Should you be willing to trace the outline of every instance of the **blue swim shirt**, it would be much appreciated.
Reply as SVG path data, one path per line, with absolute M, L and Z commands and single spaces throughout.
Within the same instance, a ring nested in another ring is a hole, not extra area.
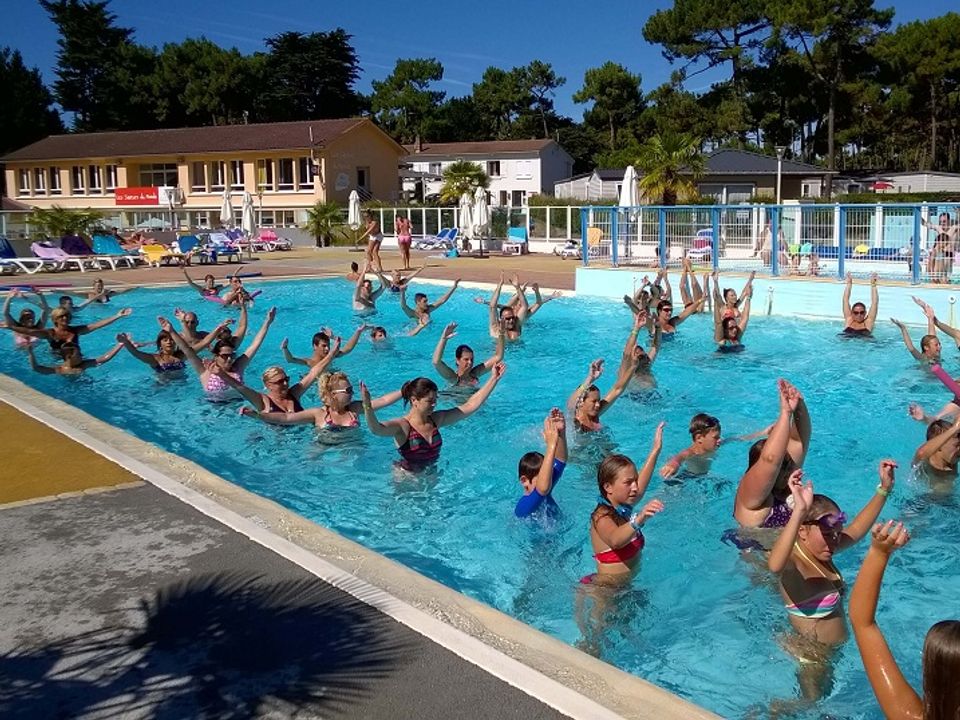
M 531 493 L 523 496 L 518 502 L 515 509 L 515 515 L 521 518 L 528 517 L 536 511 L 542 506 L 549 509 L 558 507 L 551 495 L 552 494 L 541 495 L 537 489 L 533 489 Z M 552 475 L 552 484 L 551 493 L 560 479 L 564 470 L 566 464 L 562 461 L 555 459 L 553 464 Z

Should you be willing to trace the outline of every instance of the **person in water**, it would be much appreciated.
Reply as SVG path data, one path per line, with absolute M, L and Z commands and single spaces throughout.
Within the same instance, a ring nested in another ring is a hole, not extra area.
M 18 326 L 36 330 L 44 329 L 51 312 L 43 294 L 37 291 L 32 292 L 36 296 L 36 300 L 30 299 L 26 293 L 14 288 L 8 293 L 2 308 L 3 320 L 3 328 L 12 329 Z M 23 299 L 38 306 L 42 310 L 39 318 L 34 310 L 28 307 L 23 309 L 15 320 L 10 311 L 13 298 Z M 14 332 L 14 342 L 16 346 L 22 348 L 38 342 L 39 338 L 31 335 Z
M 63 292 L 72 294 L 85 299 L 100 303 L 108 303 L 112 298 L 136 289 L 136 287 L 130 287 L 118 289 L 106 289 L 102 278 L 96 278 L 93 283 L 92 289 L 89 291 L 64 290 Z
M 127 333 L 118 333 L 115 340 L 135 358 L 148 365 L 159 374 L 172 373 L 182 371 L 186 366 L 183 353 L 178 349 L 172 336 L 161 329 L 156 338 L 156 353 L 146 353 L 140 350 Z
M 353 296 L 353 310 L 364 312 L 369 312 L 376 309 L 376 301 L 385 289 L 385 284 L 381 281 L 379 288 L 374 291 L 372 282 L 365 277 L 369 271 L 369 265 L 365 265 L 361 273 L 358 275 Z
M 214 297 L 219 297 L 220 293 L 227 285 L 216 283 L 215 277 L 211 274 L 204 275 L 204 283 L 202 286 L 198 284 L 189 276 L 186 266 L 183 266 L 182 269 L 187 282 L 192 288 L 198 292 L 200 296 L 205 298 Z
M 850 547 L 867 535 L 883 508 L 894 485 L 895 461 L 883 460 L 879 467 L 879 483 L 872 497 L 850 523 L 832 498 L 815 493 L 812 483 L 803 483 L 803 470 L 797 469 L 791 474 L 788 484 L 793 502 L 793 513 L 774 544 L 768 557 L 767 568 L 779 577 L 780 592 L 790 621 L 796 635 L 786 640 L 787 649 L 800 660 L 799 679 L 804 701 L 820 700 L 829 682 L 831 671 L 827 663 L 835 648 L 844 642 L 847 636 L 843 610 L 844 580 L 832 559 L 836 554 Z
M 552 496 L 552 491 L 561 477 L 567 462 L 568 453 L 565 429 L 565 419 L 559 408 L 552 408 L 544 421 L 543 435 L 545 444 L 545 454 L 534 451 L 525 453 L 519 461 L 518 474 L 524 494 L 516 504 L 515 515 L 521 518 L 529 517 L 538 511 L 553 513 L 557 511 L 557 506 Z
M 498 337 L 495 351 L 493 355 L 482 363 L 474 364 L 475 355 L 473 350 L 469 345 L 463 344 L 458 345 L 455 351 L 455 369 L 447 365 L 443 360 L 443 356 L 447 342 L 456 336 L 457 323 L 449 323 L 441 334 L 433 355 L 433 366 L 442 377 L 455 385 L 477 385 L 480 378 L 503 360 L 504 352 L 504 337 L 502 333 Z
M 662 445 L 663 421 L 656 428 L 652 447 L 640 471 L 627 456 L 617 454 L 606 457 L 600 464 L 597 477 L 599 494 L 598 503 L 590 516 L 590 541 L 596 564 L 596 572 L 583 578 L 581 584 L 622 585 L 629 581 L 639 564 L 640 553 L 645 543 L 642 528 L 649 519 L 663 510 L 663 503 L 659 500 L 651 500 L 638 511 L 633 508 L 643 499 L 654 472 Z
M 927 333 L 920 339 L 920 351 L 915 347 L 904 323 L 894 318 L 890 318 L 891 322 L 900 330 L 904 344 L 914 359 L 924 364 L 941 363 L 941 356 L 942 346 L 936 332 L 935 318 L 931 308 L 927 307 L 931 311 L 927 315 L 928 324 Z
M 57 350 L 63 359 L 63 364 L 55 366 L 48 366 L 37 363 L 32 345 L 25 345 L 31 369 L 41 374 L 78 375 L 88 369 L 102 365 L 114 358 L 122 348 L 122 344 L 117 344 L 103 355 L 94 359 L 84 359 L 81 354 L 79 346 L 71 342 L 65 342 Z
M 927 632 L 922 651 L 922 697 L 911 687 L 896 661 L 876 620 L 876 613 L 883 576 L 891 554 L 908 543 L 911 536 L 903 524 L 890 521 L 873 527 L 871 544 L 850 595 L 850 622 L 864 668 L 883 715 L 891 720 L 946 720 L 960 717 L 960 684 L 956 681 L 960 674 L 960 620 L 946 620 L 934 624 Z
M 322 406 L 291 411 L 259 410 L 245 406 L 240 412 L 244 415 L 257 418 L 272 424 L 283 425 L 312 424 L 319 430 L 335 432 L 360 426 L 359 418 L 363 410 L 362 402 L 354 399 L 354 389 L 347 375 L 342 372 L 320 374 L 318 386 Z M 371 401 L 372 407 L 376 410 L 393 404 L 401 398 L 401 390 L 395 390 Z
M 241 278 L 234 276 L 229 277 L 229 287 L 221 299 L 224 306 L 245 306 L 252 303 L 257 295 L 263 291 L 259 290 L 250 293 L 244 286 Z
M 499 300 L 505 278 L 501 271 L 500 280 L 489 302 L 489 330 L 491 337 L 496 338 L 502 335 L 508 340 L 518 340 L 522 332 L 523 318 L 527 317 L 529 310 L 528 300 L 519 284 L 518 278 L 514 275 L 514 285 L 518 300 L 518 310 L 509 304 L 503 307 L 499 307 Z
M 396 269 L 392 270 L 389 279 L 381 273 L 377 274 L 383 284 L 388 287 L 391 292 L 398 293 L 407 287 L 411 281 L 419 275 L 425 268 L 425 266 L 421 266 L 405 277 L 400 269 Z M 405 271 L 410 268 L 404 268 Z
M 453 281 L 452 287 L 434 303 L 429 302 L 426 294 L 422 293 L 416 293 L 414 297 L 415 303 L 413 309 L 406 303 L 406 287 L 401 287 L 399 294 L 401 308 L 408 317 L 418 320 L 419 324 L 424 325 L 430 321 L 430 314 L 447 302 L 459 286 L 460 280 L 459 278 Z
M 734 517 L 742 528 L 783 528 L 792 515 L 788 480 L 794 470 L 803 465 L 809 446 L 812 429 L 809 416 L 803 396 L 795 387 L 782 378 L 778 383 L 780 409 L 777 421 L 766 430 L 767 437 L 754 443 L 749 450 L 748 467 L 739 483 L 734 502 Z
M 79 337 L 107 326 L 122 318 L 129 316 L 133 310 L 129 308 L 122 309 L 112 316 L 84 325 L 71 325 L 72 313 L 57 306 L 50 314 L 53 327 L 47 328 L 29 327 L 17 324 L 11 325 L 7 328 L 18 334 L 47 340 L 52 351 L 57 352 L 65 345 L 72 345 L 79 349 L 80 345 Z
M 574 419 L 574 428 L 582 432 L 590 432 L 602 429 L 600 418 L 616 401 L 624 392 L 632 379 L 639 360 L 642 349 L 635 348 L 632 354 L 623 356 L 616 381 L 606 395 L 602 396 L 595 382 L 603 373 L 604 359 L 594 360 L 590 365 L 586 378 L 571 394 L 567 402 L 568 411 Z
M 242 343 L 248 328 L 248 311 L 245 304 L 239 307 L 239 319 L 236 332 L 232 332 L 230 327 L 234 322 L 233 318 L 224 318 L 211 332 L 199 329 L 199 319 L 196 313 L 191 311 L 185 311 L 175 307 L 174 316 L 179 320 L 181 327 L 180 333 L 191 345 L 197 353 L 207 349 L 214 343 L 218 341 L 227 341 L 234 347 L 239 347 Z
M 632 356 L 636 356 L 636 365 L 630 380 L 630 384 L 637 387 L 647 389 L 656 387 L 656 380 L 652 371 L 652 365 L 659 353 L 661 345 L 662 335 L 660 327 L 656 326 L 653 333 L 649 351 L 637 343 L 638 336 L 642 328 L 646 327 L 648 323 L 647 314 L 645 310 L 634 316 L 634 325 L 625 344 L 621 360 L 621 365 L 632 364 Z
M 672 457 L 660 468 L 660 475 L 664 478 L 670 478 L 674 476 L 683 468 L 686 475 L 693 476 L 705 475 L 709 473 L 714 456 L 721 443 L 721 422 L 715 417 L 702 412 L 692 416 L 689 426 L 689 431 L 692 441 L 690 446 Z
M 708 272 L 704 272 L 702 288 L 698 280 L 690 258 L 684 257 L 682 261 L 682 269 L 680 281 L 680 294 L 685 309 L 693 305 L 697 308 L 694 312 L 701 312 L 705 309 L 705 305 L 710 296 L 710 276 Z
M 924 313 L 928 318 L 932 318 L 935 328 L 943 332 L 951 338 L 957 346 L 960 351 L 960 330 L 951 326 L 937 318 L 932 307 L 922 300 L 912 295 L 912 299 L 923 309 Z
M 312 339 L 313 352 L 309 358 L 296 357 L 291 354 L 288 347 L 288 338 L 282 339 L 280 347 L 283 352 L 285 361 L 289 363 L 299 364 L 311 367 L 325 359 L 331 351 L 330 343 L 335 334 L 330 328 L 323 328 L 321 332 L 315 333 Z M 365 323 L 361 323 L 343 346 L 336 351 L 335 357 L 342 357 L 350 353 L 356 346 L 362 334 L 369 326 Z
M 714 335 L 718 352 L 727 353 L 741 352 L 745 347 L 742 340 L 747 328 L 749 320 L 752 295 L 752 275 L 744 289 L 741 298 L 737 299 L 734 291 L 729 288 L 724 291 L 725 299 L 721 299 L 719 287 L 715 272 L 714 277 L 714 321 L 715 331 Z M 743 301 L 742 311 L 738 309 L 739 301 Z
M 441 427 L 451 425 L 468 417 L 481 407 L 496 387 L 505 372 L 506 366 L 501 362 L 494 367 L 484 385 L 465 402 L 455 408 L 444 410 L 436 410 L 438 388 L 434 382 L 427 378 L 419 377 L 405 383 L 401 389 L 401 394 L 405 404 L 409 404 L 409 411 L 402 417 L 381 423 L 376 416 L 369 391 L 365 384 L 361 383 L 361 397 L 367 424 L 373 434 L 380 436 L 393 437 L 402 460 L 399 466 L 408 470 L 417 470 L 433 463 L 439 458 L 442 446 Z
M 753 293 L 753 283 L 756 273 L 752 271 L 739 296 L 733 288 L 724 288 L 722 295 L 722 302 L 720 302 L 719 273 L 715 269 L 712 274 L 714 282 L 714 304 L 720 304 L 720 315 L 722 319 L 733 318 L 739 320 L 743 313 L 748 313 L 748 308 L 741 309 L 741 304 L 748 305 Z
M 872 273 L 871 278 L 871 303 L 869 309 L 861 301 L 850 306 L 850 298 L 852 290 L 852 275 L 848 272 L 846 276 L 846 281 L 842 301 L 842 307 L 845 326 L 841 334 L 850 337 L 871 337 L 878 311 L 877 273 Z
M 938 480 L 953 480 L 957 478 L 958 472 L 957 464 L 960 459 L 960 416 L 951 423 L 943 419 L 936 419 L 928 425 L 926 433 L 926 440 L 916 451 L 913 457 L 912 464 L 917 470 L 921 471 L 931 479 Z
M 371 341 L 377 344 L 384 343 L 388 338 L 388 334 L 386 329 L 382 326 L 374 326 L 371 331 Z

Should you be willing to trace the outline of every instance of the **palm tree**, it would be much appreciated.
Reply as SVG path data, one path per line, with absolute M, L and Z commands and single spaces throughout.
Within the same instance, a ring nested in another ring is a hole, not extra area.
M 316 240 L 317 247 L 329 246 L 335 233 L 338 229 L 342 232 L 344 221 L 343 211 L 337 202 L 318 202 L 307 210 L 307 219 L 304 228 L 314 236 Z
M 28 218 L 28 224 L 37 228 L 50 237 L 60 237 L 70 234 L 88 234 L 90 229 L 99 226 L 104 214 L 89 208 L 85 209 L 68 209 L 55 205 L 48 209 L 35 208 Z
M 456 203 L 464 193 L 473 194 L 477 187 L 489 188 L 490 180 L 480 165 L 467 161 L 456 161 L 444 169 L 443 174 L 444 183 L 439 196 L 443 202 Z
M 666 205 L 675 205 L 678 200 L 687 201 L 698 196 L 696 181 L 704 175 L 705 163 L 700 150 L 700 141 L 687 134 L 665 132 L 649 138 L 642 147 L 637 163 L 643 174 L 639 184 L 645 196 Z

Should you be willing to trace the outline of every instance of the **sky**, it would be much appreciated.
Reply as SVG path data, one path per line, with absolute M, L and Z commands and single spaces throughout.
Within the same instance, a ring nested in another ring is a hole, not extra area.
M 556 111 L 580 120 L 585 106 L 574 104 L 571 97 L 582 85 L 584 71 L 613 60 L 641 76 L 644 93 L 666 81 L 675 67 L 663 58 L 660 47 L 646 43 L 641 32 L 648 16 L 673 4 L 666 0 L 613 0 L 536 2 L 529 0 L 501 0 L 398 3 L 392 0 L 239 0 L 199 3 L 194 0 L 113 0 L 109 6 L 121 26 L 134 28 L 137 43 L 158 47 L 190 37 L 204 36 L 225 47 L 235 47 L 246 54 L 264 49 L 263 39 L 290 29 L 305 33 L 343 28 L 351 35 L 363 71 L 356 89 L 368 94 L 371 81 L 386 78 L 398 58 L 436 57 L 444 66 L 444 79 L 436 87 L 451 96 L 467 95 L 489 65 L 507 68 L 526 64 L 535 58 L 549 63 L 568 81 L 555 94 Z M 28 67 L 38 67 L 49 85 L 55 78 L 57 32 L 36 0 L 0 0 L 4 21 L 0 26 L 0 45 L 20 50 Z M 894 24 L 939 16 L 956 8 L 956 0 L 876 0 L 876 6 L 896 8 Z M 700 92 L 727 74 L 721 69 L 691 77 L 687 89 Z

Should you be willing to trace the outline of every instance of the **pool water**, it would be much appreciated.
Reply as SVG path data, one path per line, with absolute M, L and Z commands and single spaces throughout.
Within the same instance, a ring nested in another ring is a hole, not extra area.
M 764 717 L 798 697 L 797 663 L 780 644 L 790 628 L 772 578 L 719 539 L 732 520 L 733 494 L 746 462 L 748 444 L 729 439 L 758 430 L 774 420 L 778 409 L 776 378 L 787 377 L 804 392 L 813 422 L 813 439 L 805 470 L 819 492 L 828 493 L 851 517 L 873 496 L 879 459 L 891 456 L 900 463 L 897 485 L 881 518 L 903 518 L 914 535 L 909 546 L 891 559 L 878 618 L 910 681 L 918 688 L 923 635 L 934 621 L 955 616 L 960 584 L 960 527 L 956 492 L 911 477 L 909 462 L 925 431 L 906 415 L 911 400 L 935 412 L 949 397 L 944 388 L 910 358 L 893 328 L 881 323 L 874 341 L 839 339 L 840 324 L 754 315 L 746 336 L 746 353 L 722 356 L 715 352 L 708 315 L 694 316 L 665 344 L 655 364 L 656 390 L 626 394 L 603 418 L 606 430 L 590 438 L 571 436 L 571 461 L 554 494 L 562 512 L 548 521 L 515 520 L 512 510 L 520 495 L 516 462 L 525 451 L 542 448 L 541 421 L 552 405 L 562 407 L 594 358 L 605 357 L 608 369 L 598 383 L 604 392 L 612 385 L 631 320 L 628 310 L 613 301 L 562 298 L 548 305 L 527 325 L 521 342 L 507 346 L 507 373 L 486 405 L 472 418 L 443 430 L 444 450 L 435 470 L 412 477 L 396 473 L 394 441 L 360 431 L 327 443 L 309 426 L 280 428 L 237 415 L 239 405 L 204 402 L 195 375 L 163 381 L 127 354 L 76 379 L 33 374 L 7 334 L 0 350 L 0 370 L 221 475 L 445 584 L 569 643 L 592 647 L 603 659 L 727 717 Z M 645 499 L 661 498 L 666 509 L 647 524 L 643 565 L 629 590 L 620 593 L 602 619 L 606 629 L 585 643 L 576 613 L 596 618 L 597 602 L 577 581 L 595 569 L 588 538 L 588 519 L 597 499 L 596 465 L 604 455 L 617 450 L 643 462 L 658 421 L 667 420 L 661 463 L 688 444 L 688 419 L 700 410 L 720 417 L 725 438 L 710 476 L 667 485 L 656 474 Z M 441 382 L 429 360 L 443 325 L 457 320 L 458 334 L 447 346 L 448 365 L 458 342 L 470 343 L 479 363 L 494 351 L 487 333 L 487 309 L 472 301 L 480 292 L 462 288 L 436 313 L 433 325 L 413 339 L 395 296 L 385 292 L 368 322 L 386 326 L 392 338 L 386 347 L 373 346 L 366 334 L 354 352 L 336 362 L 357 387 L 365 380 L 376 397 L 421 374 Z M 351 287 L 343 280 L 269 283 L 251 312 L 250 340 L 270 304 L 278 306 L 277 320 L 245 377 L 256 388 L 263 368 L 283 361 L 279 341 L 288 336 L 293 354 L 308 356 L 312 332 L 327 325 L 346 337 L 360 321 L 350 308 Z M 195 309 L 206 329 L 233 312 L 202 300 L 186 289 L 141 290 L 77 315 L 87 323 L 129 304 L 134 315 L 82 339 L 90 358 L 108 349 L 119 330 L 150 341 L 159 329 L 155 318 L 177 306 Z M 779 717 L 880 718 L 852 639 L 835 654 L 832 681 L 819 702 Z M 868 539 L 835 560 L 851 585 L 867 546 Z M 956 373 L 957 351 L 945 340 L 946 367 Z M 419 285 L 433 299 L 446 290 L 436 285 Z M 379 412 L 381 419 L 401 415 L 400 404 Z M 309 390 L 303 404 L 317 404 L 316 390 Z M 40 348 L 39 362 L 53 362 L 46 348 Z

